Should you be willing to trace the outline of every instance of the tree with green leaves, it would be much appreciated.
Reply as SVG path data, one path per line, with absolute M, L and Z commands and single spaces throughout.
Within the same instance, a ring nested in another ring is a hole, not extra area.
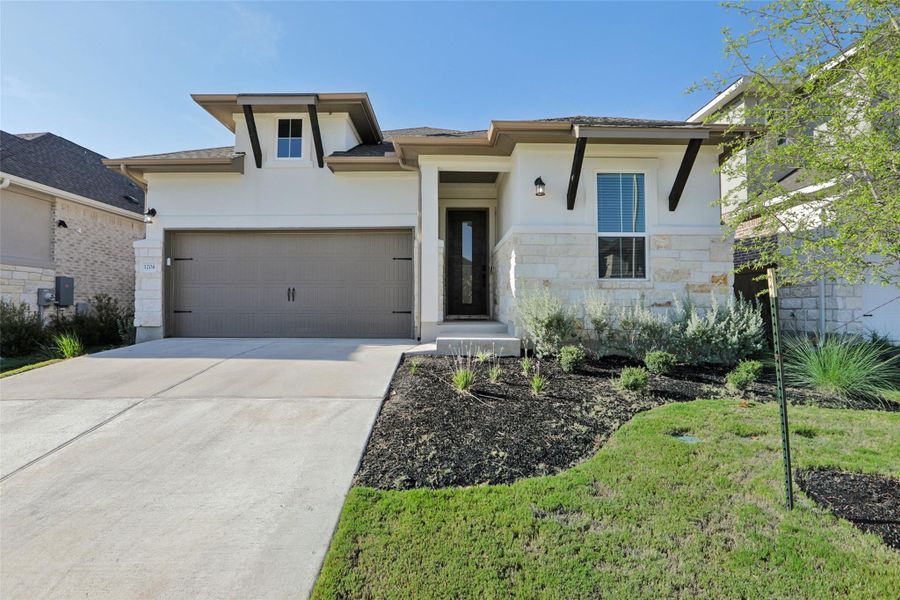
M 811 0 L 777 0 L 766 3 L 742 2 L 725 4 L 746 18 L 746 31 L 724 30 L 726 57 L 731 59 L 730 71 L 706 83 L 720 90 L 740 74 L 746 101 L 723 108 L 707 120 L 759 126 L 756 133 L 735 135 L 725 151 L 732 157 L 722 165 L 723 179 L 738 183 L 722 197 L 732 229 L 741 224 L 755 238 L 778 233 L 779 244 L 758 244 L 759 257 L 744 268 L 759 268 L 777 263 L 783 284 L 799 283 L 821 278 L 857 283 L 900 284 L 900 50 L 899 6 L 896 1 L 856 0 L 833 3 Z

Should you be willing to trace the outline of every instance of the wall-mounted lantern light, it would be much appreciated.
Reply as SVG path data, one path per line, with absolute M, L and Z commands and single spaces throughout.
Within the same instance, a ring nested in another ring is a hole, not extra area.
M 153 222 L 152 221 L 153 217 L 157 216 L 157 212 L 155 208 L 149 208 L 144 214 L 144 222 L 148 224 Z
M 539 197 L 544 197 L 546 192 L 545 189 L 545 184 L 542 178 L 538 177 L 534 182 L 535 188 L 535 195 Z

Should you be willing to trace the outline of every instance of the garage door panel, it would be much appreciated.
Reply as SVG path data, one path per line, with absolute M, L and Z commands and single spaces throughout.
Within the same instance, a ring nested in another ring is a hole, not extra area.
M 175 335 L 222 337 L 412 337 L 413 270 L 411 260 L 398 260 L 412 257 L 413 242 L 410 232 L 341 232 L 203 232 L 174 234 L 171 242 L 173 255 L 187 260 L 176 261 L 173 268 L 172 319 Z M 288 288 L 294 289 L 295 298 L 291 302 L 287 295 Z

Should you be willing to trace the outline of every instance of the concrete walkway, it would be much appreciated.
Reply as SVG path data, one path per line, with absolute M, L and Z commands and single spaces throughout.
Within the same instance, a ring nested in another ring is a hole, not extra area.
M 3 598 L 303 598 L 310 592 L 367 437 L 397 361 L 413 342 L 360 340 L 169 339 L 79 358 L 0 380 L 0 592 Z

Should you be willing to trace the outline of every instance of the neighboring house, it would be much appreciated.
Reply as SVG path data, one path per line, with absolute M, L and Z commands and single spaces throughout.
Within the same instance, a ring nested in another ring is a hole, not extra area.
M 900 291 L 897 287 L 866 283 L 853 285 L 821 279 L 807 284 L 787 286 L 780 290 L 779 311 L 783 326 L 792 331 L 819 334 L 876 332 L 900 343 Z M 688 118 L 689 122 L 700 123 L 713 118 L 718 122 L 743 123 L 744 107 L 756 101 L 748 79 L 740 78 Z M 734 267 L 738 269 L 759 258 L 755 244 L 775 242 L 777 236 L 761 236 L 756 230 L 759 220 L 750 220 L 738 225 L 735 234 Z M 812 193 L 823 189 L 823 185 L 811 185 L 802 169 L 786 167 L 770 174 L 771 179 L 778 182 L 787 192 Z M 745 295 L 753 295 L 765 289 L 767 283 L 758 280 L 763 273 L 759 270 L 745 269 L 735 275 L 735 290 Z M 737 182 L 731 181 L 723 173 L 721 185 L 723 198 L 736 188 Z M 723 206 L 723 218 L 727 218 L 736 206 Z M 740 194 L 752 193 L 755 182 L 751 182 Z M 770 321 L 767 303 L 763 303 L 766 319 Z M 785 143 L 764 139 L 759 143 Z
M 731 293 L 732 241 L 722 238 L 717 168 L 723 126 L 682 122 L 580 116 L 529 121 L 492 121 L 487 131 L 466 131 L 426 128 L 381 131 L 366 93 L 195 95 L 194 100 L 235 135 L 235 146 L 106 160 L 105 164 L 149 186 L 147 239 L 136 242 L 136 323 L 140 340 L 171 336 L 313 336 L 411 338 L 438 342 L 474 336 L 506 344 L 505 334 L 516 334 L 515 301 L 526 289 L 547 286 L 578 306 L 586 289 L 606 289 L 617 303 L 635 303 L 642 294 L 649 305 L 670 306 L 674 295 L 691 293 L 700 304 Z
M 72 277 L 74 284 L 74 306 L 88 303 L 93 296 L 102 292 L 117 299 L 127 308 L 134 302 L 134 242 L 144 237 L 143 209 L 144 191 L 126 177 L 107 169 L 102 163 L 103 156 L 51 133 L 14 134 L 0 133 L 0 262 L 0 297 L 8 301 L 26 303 L 35 310 L 39 288 L 55 290 L 55 277 Z

